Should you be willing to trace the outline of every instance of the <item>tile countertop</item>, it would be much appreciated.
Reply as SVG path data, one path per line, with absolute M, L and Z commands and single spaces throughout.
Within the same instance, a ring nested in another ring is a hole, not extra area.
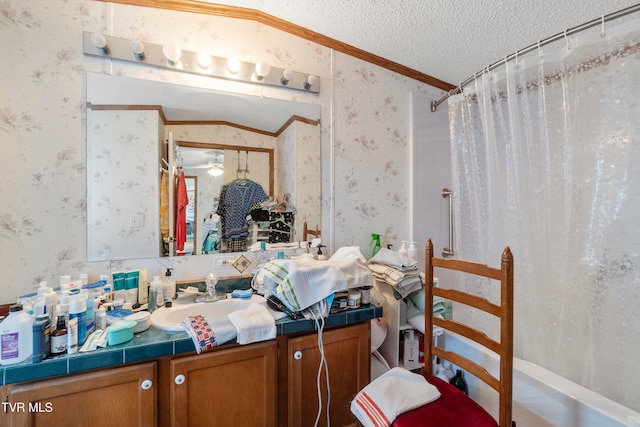
M 91 352 L 63 355 L 47 359 L 39 363 L 31 363 L 29 358 L 26 362 L 0 367 L 0 385 L 29 381 L 95 369 L 113 367 L 119 365 L 136 362 L 140 362 L 165 356 L 187 353 L 195 351 L 193 342 L 186 332 L 168 332 L 152 327 L 145 331 L 134 335 L 133 339 L 128 342 L 115 346 L 111 346 Z M 351 309 L 330 315 L 325 321 L 325 327 L 343 326 L 382 317 L 382 307 L 378 304 L 373 303 L 356 309 Z M 286 317 L 276 321 L 277 334 L 282 335 L 316 330 L 315 320 L 292 320 Z

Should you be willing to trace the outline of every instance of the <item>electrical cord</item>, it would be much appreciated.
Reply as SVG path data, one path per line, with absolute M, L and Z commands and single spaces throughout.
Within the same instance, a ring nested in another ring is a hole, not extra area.
M 325 356 L 322 335 L 325 322 L 324 321 L 324 316 L 320 313 L 320 321 L 313 310 L 310 311 L 314 319 L 318 333 L 318 347 L 321 356 L 321 360 L 318 368 L 317 379 L 318 410 L 314 426 L 317 427 L 319 422 L 322 411 L 321 380 L 321 374 L 323 366 L 324 366 L 327 389 L 327 404 L 326 408 L 327 422 L 327 427 L 330 427 L 330 390 L 328 366 Z M 326 304 L 326 299 L 320 302 Z

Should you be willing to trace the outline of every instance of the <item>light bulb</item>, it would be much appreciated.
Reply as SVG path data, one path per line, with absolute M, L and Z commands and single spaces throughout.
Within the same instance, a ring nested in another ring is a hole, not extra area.
M 172 65 L 176 65 L 176 63 L 180 60 L 181 54 L 181 50 L 179 46 L 177 45 L 164 45 L 163 48 L 163 53 L 164 55 L 170 63 Z
M 313 86 L 317 84 L 319 80 L 319 77 L 316 75 L 309 75 L 305 83 L 304 82 L 304 87 L 307 91 L 308 90 Z
M 95 33 L 91 35 L 91 40 L 94 45 L 97 49 L 99 54 L 103 55 L 107 55 L 109 52 L 108 42 L 104 36 L 98 33 Z
M 271 66 L 266 62 L 265 61 L 261 61 L 257 63 L 255 67 L 256 73 L 258 80 L 261 80 L 269 74 L 271 70 Z
M 139 41 L 132 41 L 131 45 L 131 49 L 134 56 L 137 60 L 142 61 L 145 59 L 144 44 Z
M 201 68 L 205 69 L 209 67 L 211 65 L 212 59 L 210 55 L 206 53 L 203 52 L 198 55 L 198 63 Z
M 228 60 L 227 67 L 230 73 L 235 74 L 239 71 L 241 66 L 240 61 L 234 58 Z
M 281 84 L 286 85 L 288 84 L 292 77 L 293 76 L 293 72 L 289 69 L 285 69 L 283 72 L 283 73 L 280 80 Z

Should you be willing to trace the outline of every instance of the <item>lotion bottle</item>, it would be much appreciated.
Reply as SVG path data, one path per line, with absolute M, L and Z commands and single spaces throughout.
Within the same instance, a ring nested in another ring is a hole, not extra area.
M 407 254 L 410 259 L 415 260 L 417 259 L 417 253 L 416 242 L 411 242 L 411 244 L 408 250 L 407 249 Z
M 405 243 L 406 245 L 407 241 L 402 241 L 402 243 L 400 249 L 398 250 L 399 254 L 406 257 L 408 256 L 408 252 Z

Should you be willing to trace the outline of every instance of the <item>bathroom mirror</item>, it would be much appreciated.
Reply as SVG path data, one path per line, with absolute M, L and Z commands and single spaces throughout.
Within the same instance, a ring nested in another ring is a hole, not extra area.
M 169 159 L 169 152 L 184 156 L 196 155 L 207 162 L 207 169 L 219 168 L 225 170 L 222 181 L 237 178 L 242 169 L 259 170 L 251 156 L 256 152 L 272 151 L 271 160 L 258 160 L 270 170 L 259 172 L 270 177 L 271 185 L 264 184 L 266 194 L 273 195 L 291 193 L 296 211 L 295 228 L 301 230 L 303 221 L 321 224 L 320 143 L 320 109 L 318 105 L 224 92 L 207 89 L 97 73 L 87 73 L 87 261 L 160 257 L 166 254 L 166 244 L 162 243 L 160 198 L 162 173 L 169 170 L 168 161 L 173 161 L 175 166 L 180 159 Z M 200 256 L 205 237 L 204 216 L 214 210 L 216 194 L 202 194 L 202 190 L 211 186 L 198 174 L 197 185 L 199 197 L 209 204 L 198 208 L 193 220 L 201 232 L 195 234 L 192 254 Z M 178 149 L 169 150 L 167 142 L 170 138 Z

